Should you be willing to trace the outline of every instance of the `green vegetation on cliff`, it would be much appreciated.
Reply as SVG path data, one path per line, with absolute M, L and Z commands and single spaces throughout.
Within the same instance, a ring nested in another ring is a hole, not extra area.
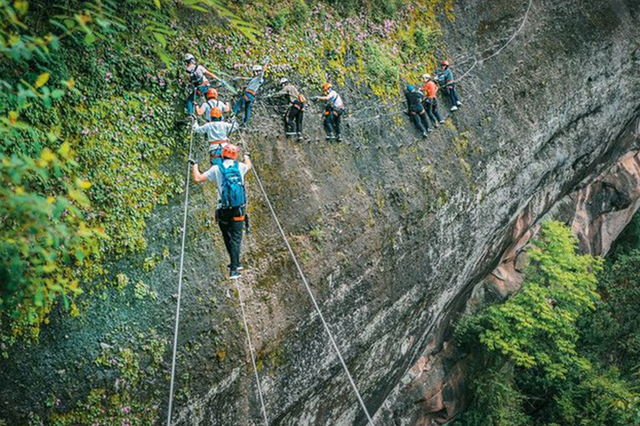
M 637 388 L 639 362 L 637 347 L 640 318 L 635 307 L 640 284 L 637 272 L 640 262 L 640 252 L 635 248 L 615 256 L 604 265 L 602 261 L 587 255 L 576 255 L 577 242 L 568 228 L 556 221 L 544 224 L 540 237 L 530 251 L 530 263 L 526 270 L 522 290 L 504 302 L 484 308 L 474 314 L 464 317 L 457 327 L 456 335 L 461 348 L 472 355 L 472 404 L 454 423 L 460 426 L 492 425 L 497 426 L 533 425 L 558 426 L 634 425 L 640 421 Z M 640 238 L 636 237 L 633 246 L 640 247 Z

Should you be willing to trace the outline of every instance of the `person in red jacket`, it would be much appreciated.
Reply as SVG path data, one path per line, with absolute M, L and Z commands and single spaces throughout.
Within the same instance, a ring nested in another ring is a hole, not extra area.
M 437 106 L 437 98 L 438 86 L 430 74 L 426 73 L 423 76 L 424 84 L 422 90 L 425 96 L 424 103 L 425 109 L 429 118 L 433 123 L 436 128 L 439 124 L 443 124 L 444 122 L 438 111 Z

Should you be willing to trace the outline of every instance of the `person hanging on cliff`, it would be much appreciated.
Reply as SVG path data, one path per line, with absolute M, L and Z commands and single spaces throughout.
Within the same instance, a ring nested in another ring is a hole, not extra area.
M 425 108 L 426 112 L 433 124 L 437 128 L 441 124 L 445 122 L 440 115 L 437 108 L 437 97 L 438 87 L 436 83 L 429 73 L 425 73 L 423 76 L 424 84 L 422 90 L 425 96 L 424 103 Z
M 249 155 L 245 153 L 241 162 L 237 161 L 239 148 L 232 144 L 226 144 L 222 151 L 222 163 L 218 165 L 212 165 L 205 173 L 200 173 L 197 162 L 189 158 L 192 169 L 193 180 L 198 183 L 209 181 L 215 182 L 217 187 L 218 203 L 216 210 L 216 219 L 220 230 L 230 259 L 229 270 L 231 279 L 237 279 L 241 277 L 240 271 L 242 267 L 240 261 L 243 226 L 245 218 L 246 194 L 244 184 L 246 174 L 252 169 L 252 163 Z
M 222 164 L 222 152 L 224 148 L 229 142 L 229 135 L 233 132 L 237 131 L 239 127 L 235 121 L 227 122 L 223 121 L 221 108 L 215 106 L 210 109 L 209 116 L 211 121 L 201 126 L 194 120 L 192 129 L 195 134 L 202 134 L 206 135 L 209 146 L 210 161 L 212 165 L 218 165 Z
M 440 62 L 441 69 L 436 78 L 440 86 L 444 88 L 445 92 L 449 97 L 451 101 L 451 111 L 455 111 L 462 105 L 458 97 L 455 87 L 455 82 L 451 68 L 448 60 L 444 60 Z
M 405 93 L 405 97 L 407 102 L 408 114 L 415 126 L 421 133 L 423 137 L 427 137 L 428 133 L 432 130 L 429 125 L 428 118 L 422 103 L 424 98 L 423 94 L 412 85 L 408 85 Z
M 302 124 L 306 99 L 298 90 L 287 78 L 284 77 L 280 79 L 281 90 L 270 96 L 271 97 L 277 97 L 286 96 L 289 106 L 284 116 L 285 135 L 288 137 L 297 137 L 298 142 L 302 140 Z
M 208 77 L 214 80 L 218 80 L 218 77 L 208 70 L 202 65 L 197 64 L 195 57 L 191 54 L 186 54 L 184 58 L 185 65 L 185 69 L 189 77 L 189 95 L 186 101 L 186 106 L 187 114 L 192 115 L 194 114 L 194 105 L 196 97 L 205 94 L 210 87 Z
M 240 77 L 236 79 L 249 80 L 249 82 L 244 89 L 242 94 L 233 107 L 233 113 L 237 116 L 242 109 L 244 112 L 243 126 L 247 124 L 250 118 L 252 105 L 255 100 L 257 93 L 264 81 L 264 76 L 267 68 L 268 58 L 265 61 L 264 65 L 256 65 L 252 67 L 253 77 Z
M 218 108 L 224 114 L 230 112 L 230 108 L 229 104 L 223 102 L 218 99 L 218 92 L 216 88 L 209 88 L 206 92 L 207 101 L 198 107 L 196 107 L 196 113 L 201 116 L 204 116 L 207 121 L 213 121 L 211 114 L 212 108 Z
M 341 118 L 345 111 L 344 104 L 340 95 L 334 90 L 329 82 L 325 82 L 322 87 L 325 96 L 317 96 L 312 99 L 327 101 L 324 112 L 324 126 L 327 134 L 326 139 L 331 142 L 334 139 L 339 142 L 342 140 L 341 135 Z

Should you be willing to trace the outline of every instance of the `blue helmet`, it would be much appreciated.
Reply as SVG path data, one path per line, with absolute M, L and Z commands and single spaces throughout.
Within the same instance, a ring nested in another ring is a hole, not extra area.
M 414 91 L 415 87 L 413 85 L 409 84 L 407 87 L 407 90 L 410 91 Z

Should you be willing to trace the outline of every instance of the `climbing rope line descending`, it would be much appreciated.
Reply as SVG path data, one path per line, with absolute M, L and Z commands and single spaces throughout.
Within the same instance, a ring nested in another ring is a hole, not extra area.
M 373 426 L 373 421 L 360 393 L 355 383 L 343 357 L 331 331 L 325 319 L 303 271 L 291 246 L 278 218 L 277 214 L 263 185 L 255 166 L 253 164 L 253 172 L 259 187 L 270 210 L 272 216 L 293 261 L 296 267 L 307 292 L 327 334 L 331 344 L 339 360 L 362 409 L 366 416 L 370 426 Z M 241 132 L 238 131 L 243 146 L 245 150 L 247 145 Z
M 465 78 L 476 66 L 476 65 L 481 64 L 491 59 L 501 53 L 517 36 L 523 29 L 525 25 L 528 20 L 528 16 L 533 2 L 533 0 L 529 0 L 529 3 L 520 26 L 504 44 L 496 51 L 486 58 L 477 60 L 474 56 L 474 64 L 460 77 L 455 81 L 459 81 Z
M 176 312 L 176 316 L 174 332 L 172 359 L 169 400 L 167 418 L 167 426 L 171 426 L 171 422 L 173 403 L 176 363 L 177 346 L 179 327 L 183 274 L 184 260 L 187 226 L 189 190 L 190 178 L 190 164 L 187 162 L 187 169 L 185 189 L 184 209 L 184 213 L 182 229 L 182 233 L 181 250 L 179 267 L 178 290 Z M 191 158 L 193 142 L 193 130 L 191 130 L 190 135 L 189 155 L 188 158 Z
M 261 405 L 262 416 L 263 416 L 265 426 L 269 426 L 265 405 L 261 388 L 259 376 L 255 359 L 254 350 L 251 339 L 249 331 L 248 324 L 244 308 L 244 304 L 241 291 L 241 288 L 238 282 L 240 280 L 236 280 L 236 289 L 238 293 L 239 302 L 243 319 L 244 327 L 246 334 L 247 340 L 249 347 L 251 360 L 254 372 L 257 388 L 258 393 Z

